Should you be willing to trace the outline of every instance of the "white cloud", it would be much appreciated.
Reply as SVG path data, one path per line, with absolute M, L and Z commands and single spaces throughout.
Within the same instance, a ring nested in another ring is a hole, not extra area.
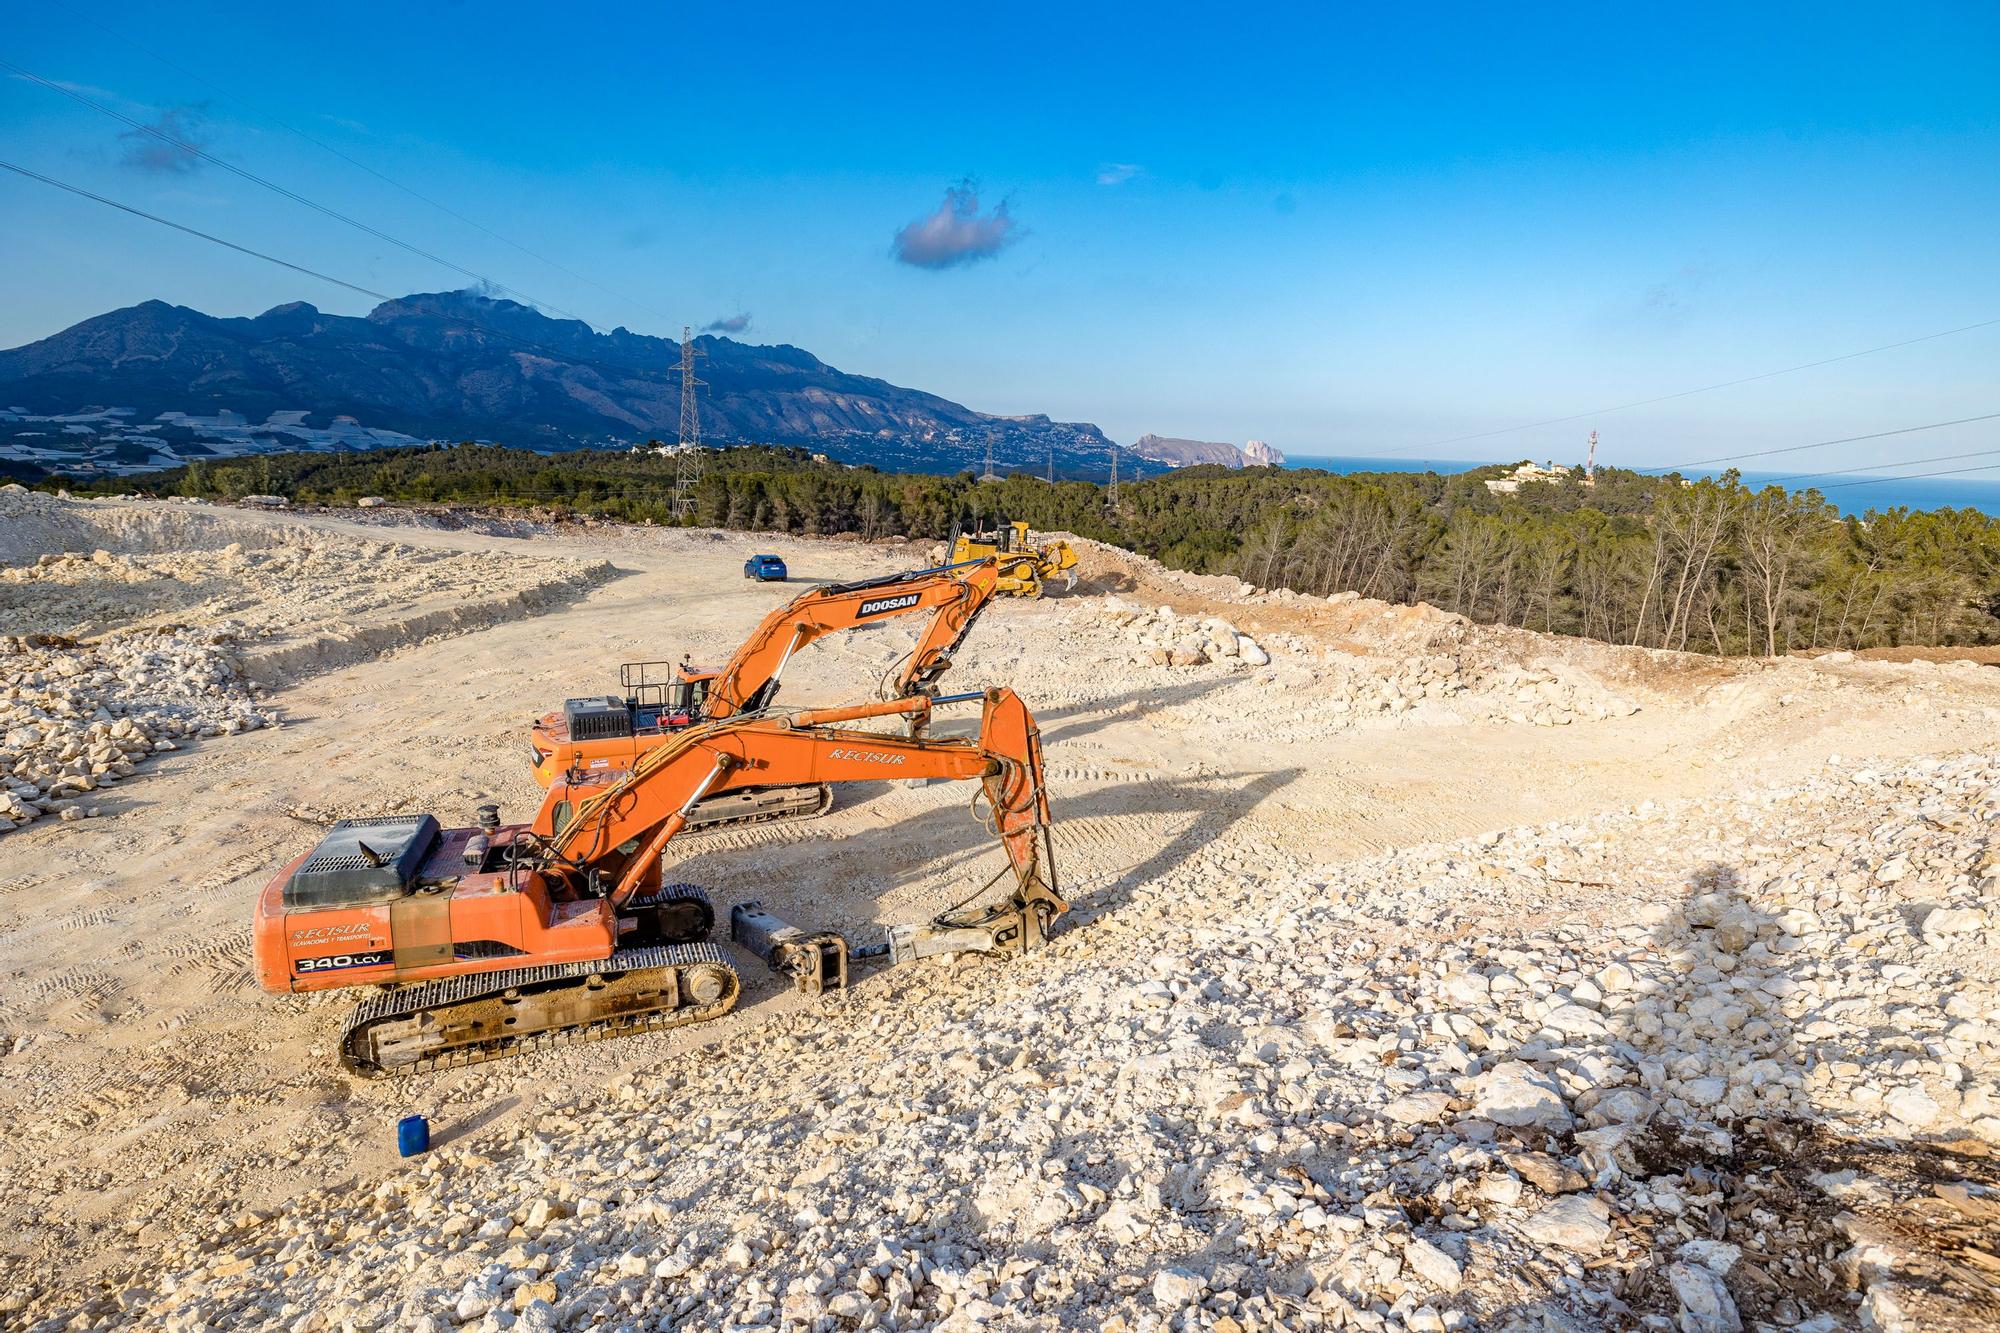
M 900 228 L 892 241 L 892 253 L 899 262 L 931 269 L 943 269 L 995 256 L 1019 237 L 1020 231 L 1004 200 L 988 214 L 981 216 L 976 184 L 968 179 L 946 189 L 943 199 L 935 211 Z

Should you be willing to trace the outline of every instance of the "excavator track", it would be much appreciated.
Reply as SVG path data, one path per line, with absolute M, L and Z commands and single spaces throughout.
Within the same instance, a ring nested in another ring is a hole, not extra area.
M 696 804 L 682 836 L 692 837 L 757 823 L 815 819 L 827 813 L 834 804 L 834 792 L 829 784 L 752 789 L 741 796 L 760 798 L 756 801 L 739 800 L 738 792 L 710 798 Z
M 437 1071 L 534 1051 L 668 1029 L 718 1018 L 732 1008 L 741 994 L 740 978 L 717 946 L 707 942 L 620 950 L 605 959 L 451 977 L 390 990 L 356 1007 L 342 1031 L 339 1046 L 344 1067 L 362 1077 Z
M 635 920 L 637 931 L 627 942 L 631 948 L 695 943 L 707 940 L 713 928 L 715 915 L 712 900 L 704 888 L 690 883 L 671 883 L 649 893 L 636 896 L 626 904 L 626 910 Z

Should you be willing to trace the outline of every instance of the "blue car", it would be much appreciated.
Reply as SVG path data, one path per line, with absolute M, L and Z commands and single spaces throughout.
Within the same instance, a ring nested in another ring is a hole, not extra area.
M 752 556 L 744 565 L 744 574 L 746 578 L 753 578 L 760 582 L 769 581 L 785 581 L 788 576 L 786 565 L 779 556 L 764 554 Z

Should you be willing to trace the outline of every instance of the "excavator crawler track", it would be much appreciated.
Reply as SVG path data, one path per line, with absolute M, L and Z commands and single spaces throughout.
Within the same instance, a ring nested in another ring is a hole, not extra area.
M 626 911 L 637 920 L 637 932 L 625 942 L 628 948 L 697 943 L 706 940 L 714 925 L 714 910 L 711 898 L 703 887 L 688 883 L 672 883 L 647 894 L 636 896 L 626 904 Z
M 765 798 L 759 803 L 741 802 L 730 796 L 705 800 L 696 805 L 682 836 L 690 838 L 756 823 L 811 820 L 826 814 L 833 807 L 834 795 L 831 785 L 754 789 L 748 794 Z
M 740 978 L 718 947 L 709 942 L 622 950 L 600 960 L 465 975 L 416 984 L 386 992 L 356 1007 L 341 1034 L 340 1051 L 345 1068 L 364 1078 L 442 1070 L 528 1052 L 667 1029 L 718 1018 L 732 1008 L 741 994 Z

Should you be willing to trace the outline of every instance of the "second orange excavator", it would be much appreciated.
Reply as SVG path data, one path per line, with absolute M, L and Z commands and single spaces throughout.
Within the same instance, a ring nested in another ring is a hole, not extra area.
M 927 611 L 932 613 L 910 652 L 884 677 L 880 692 L 885 699 L 935 697 L 935 683 L 951 666 L 951 657 L 993 597 L 1000 581 L 996 561 L 990 557 L 858 581 L 814 587 L 766 615 L 721 669 L 660 661 L 628 663 L 621 668 L 622 694 L 566 700 L 562 711 L 547 714 L 533 724 L 530 741 L 536 779 L 545 789 L 566 776 L 629 769 L 641 755 L 693 725 L 760 713 L 774 702 L 786 666 L 799 651 L 824 636 Z M 816 816 L 831 808 L 832 790 L 827 784 L 769 785 L 735 788 L 706 797 L 688 818 L 689 831 L 752 821 Z

